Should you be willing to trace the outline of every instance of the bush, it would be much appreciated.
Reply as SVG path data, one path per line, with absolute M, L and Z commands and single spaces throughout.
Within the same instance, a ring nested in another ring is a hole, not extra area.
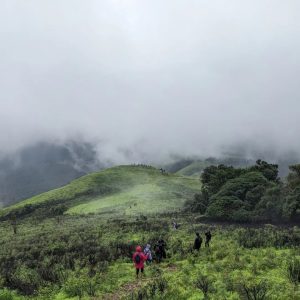
M 247 248 L 252 248 L 267 247 L 271 246 L 276 247 L 285 247 L 298 246 L 300 243 L 300 232 L 298 228 L 294 227 L 293 229 L 283 230 L 279 230 L 273 226 L 267 227 L 262 228 L 251 228 L 243 229 L 245 228 L 237 229 L 235 232 L 236 239 L 240 246 Z
M 11 292 L 7 290 L 0 290 L 0 300 L 13 300 L 13 296 Z
M 241 284 L 241 288 L 240 292 L 242 296 L 243 296 L 248 300 L 262 300 L 267 299 L 267 295 L 268 291 L 267 283 L 264 281 L 259 281 L 261 282 L 254 283 L 250 282 L 244 283 Z
M 208 294 L 211 290 L 212 292 L 212 285 L 213 281 L 212 278 L 204 274 L 200 273 L 197 278 L 195 282 L 195 286 L 199 289 L 201 290 L 204 295 L 204 298 L 206 299 L 208 298 Z
M 22 294 L 27 295 L 32 295 L 36 293 L 41 284 L 41 279 L 36 271 L 25 266 L 22 265 L 17 268 L 15 272 L 11 274 L 7 274 L 6 279 L 6 286 L 10 288 L 19 290 Z
M 300 261 L 297 257 L 294 258 L 288 262 L 287 268 L 287 272 L 289 280 L 294 284 L 296 284 L 300 283 Z
M 72 274 L 67 280 L 64 286 L 64 290 L 68 297 L 76 297 L 76 295 L 80 299 L 82 298 L 84 294 L 87 289 L 87 285 L 86 282 L 83 277 Z

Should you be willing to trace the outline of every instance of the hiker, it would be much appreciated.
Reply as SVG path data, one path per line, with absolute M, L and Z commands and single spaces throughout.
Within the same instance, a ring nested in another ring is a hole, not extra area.
M 176 230 L 181 226 L 175 221 L 173 221 L 173 229 Z
M 198 251 L 200 250 L 202 243 L 202 238 L 198 232 L 197 231 L 196 236 L 194 243 L 194 249 Z
M 150 244 L 147 244 L 144 250 L 144 254 L 147 256 L 147 260 L 146 262 L 147 264 L 151 264 L 153 259 L 152 257 L 151 248 L 150 250 L 151 246 Z
M 209 231 L 205 233 L 206 239 L 205 243 L 205 247 L 209 247 L 209 245 L 212 235 L 211 237 L 211 232 Z
M 162 258 L 166 258 L 166 252 L 165 247 L 166 249 L 166 243 L 161 237 L 158 241 L 158 246 L 160 250 Z
M 141 276 L 144 272 L 144 262 L 147 260 L 148 256 L 143 253 L 142 250 L 141 246 L 137 246 L 136 248 L 136 252 L 133 255 L 133 261 L 135 265 L 136 271 L 136 276 L 138 279 L 139 273 L 141 270 Z
M 162 259 L 162 255 L 161 250 L 158 243 L 156 243 L 154 247 L 155 254 L 155 258 L 157 263 L 160 263 Z

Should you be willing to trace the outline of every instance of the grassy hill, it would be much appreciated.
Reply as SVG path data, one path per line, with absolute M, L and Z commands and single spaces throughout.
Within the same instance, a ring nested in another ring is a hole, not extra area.
M 199 177 L 202 172 L 205 168 L 210 166 L 213 165 L 218 165 L 222 164 L 230 166 L 239 167 L 247 167 L 253 164 L 255 164 L 255 161 L 246 159 L 245 158 L 237 157 L 231 156 L 233 157 L 218 158 L 220 159 L 214 158 L 210 158 L 202 160 L 200 159 L 192 160 L 190 161 L 186 160 L 180 161 L 167 168 L 167 170 L 171 169 L 175 169 L 175 173 L 179 175 L 188 176 Z
M 188 176 L 199 177 L 202 171 L 207 167 L 211 165 L 211 163 L 207 161 L 195 161 L 176 172 L 176 174 L 184 176 Z
M 186 200 L 191 198 L 201 187 L 199 180 L 175 174 L 161 174 L 160 171 L 152 167 L 144 166 L 118 166 L 100 172 L 87 175 L 73 181 L 69 184 L 65 186 L 33 197 L 6 208 L 1 211 L 0 216 L 6 216 L 13 213 L 23 216 L 34 212 L 39 213 L 44 213 L 48 211 L 50 207 L 53 212 L 55 206 L 64 205 L 64 213 L 69 214 L 76 214 L 99 213 L 109 216 L 123 214 L 127 215 L 148 214 L 161 212 L 172 211 L 181 208 Z

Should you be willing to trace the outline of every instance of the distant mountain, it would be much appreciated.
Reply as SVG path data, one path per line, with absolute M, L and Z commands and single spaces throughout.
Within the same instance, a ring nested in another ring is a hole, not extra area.
M 198 158 L 190 159 L 179 159 L 172 163 L 162 166 L 169 172 L 174 173 L 185 176 L 190 176 L 199 177 L 203 170 L 205 168 L 211 165 L 216 165 L 223 164 L 228 166 L 239 167 L 247 167 L 255 164 L 256 160 L 261 159 L 265 160 L 271 163 L 279 164 L 279 177 L 284 178 L 289 174 L 289 166 L 291 165 L 300 163 L 298 156 L 288 155 L 276 158 L 265 156 L 267 155 L 258 155 L 256 159 L 250 159 L 239 157 L 230 156 L 221 158 L 217 158 L 197 159 Z
M 45 142 L 26 147 L 11 155 L 3 157 L 0 161 L 0 205 L 6 206 L 40 193 L 62 186 L 68 183 L 72 180 L 88 173 L 105 168 L 104 164 L 100 163 L 97 157 L 96 152 L 92 144 L 71 141 L 64 144 L 53 144 Z
M 58 144 L 43 142 L 25 147 L 14 153 L 0 157 L 0 206 L 7 206 L 41 193 L 66 185 L 71 181 L 86 174 L 104 169 L 115 165 L 113 156 L 110 162 L 99 160 L 99 153 L 96 152 L 96 147 L 91 143 L 76 141 L 69 141 L 64 143 Z M 253 155 L 256 159 L 249 159 L 245 158 L 243 153 L 231 153 L 220 158 L 201 158 L 197 157 L 189 158 L 173 158 L 173 163 L 161 166 L 170 173 L 174 173 L 184 176 L 191 176 L 199 178 L 203 169 L 211 165 L 216 165 L 220 164 L 231 165 L 235 167 L 246 167 L 255 164 L 255 160 L 260 158 L 269 162 L 279 164 L 279 176 L 283 178 L 286 177 L 289 171 L 288 166 L 300 162 L 298 155 L 291 153 L 277 157 L 271 153 L 267 153 L 263 155 L 257 154 Z M 133 154 L 128 158 L 128 162 L 136 160 Z M 128 149 L 127 153 L 132 153 Z
M 256 161 L 248 159 L 234 157 L 220 158 L 216 158 L 210 157 L 212 158 L 200 159 L 182 159 L 174 162 L 163 167 L 169 172 L 174 173 L 179 175 L 199 177 L 203 170 L 207 167 L 211 165 L 217 165 L 222 164 L 227 165 L 231 165 L 235 167 L 246 167 L 254 164 Z

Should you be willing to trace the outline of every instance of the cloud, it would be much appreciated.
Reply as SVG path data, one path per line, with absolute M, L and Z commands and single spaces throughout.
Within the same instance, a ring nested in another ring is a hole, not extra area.
M 172 152 L 187 155 L 215 155 L 233 146 L 247 145 L 249 151 L 274 151 L 279 154 L 288 151 L 299 151 L 299 102 L 300 40 L 299 1 L 255 0 L 247 3 L 236 0 L 226 1 L 133 0 L 71 1 L 6 0 L 0 14 L 0 140 L 1 151 L 10 151 L 40 140 L 54 141 L 80 137 L 99 142 L 99 153 L 107 158 L 121 162 L 145 158 L 152 159 L 165 158 Z

